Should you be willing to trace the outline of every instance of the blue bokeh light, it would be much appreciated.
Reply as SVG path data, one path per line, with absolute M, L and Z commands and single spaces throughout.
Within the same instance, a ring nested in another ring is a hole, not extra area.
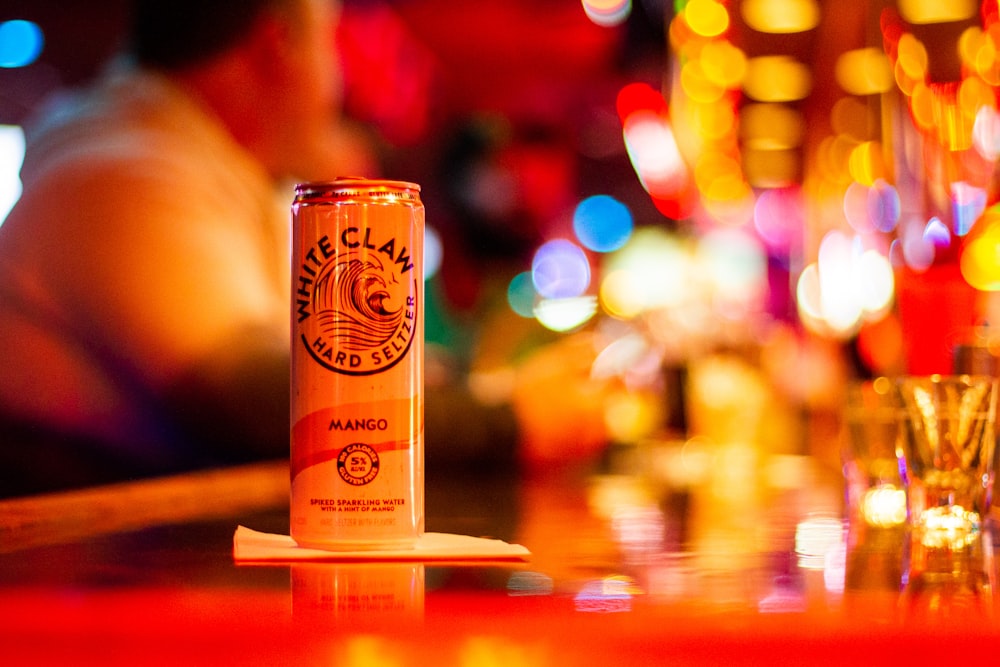
M 986 208 L 988 200 L 987 194 L 984 189 L 962 182 L 952 184 L 952 207 L 954 232 L 956 236 L 966 236 Z
M 576 207 L 573 217 L 573 225 L 576 236 L 583 246 L 595 252 L 610 252 L 623 247 L 630 237 L 633 229 L 633 217 L 627 206 L 611 196 L 605 195 L 595 195 L 582 200 Z
M 882 232 L 892 232 L 896 227 L 901 215 L 901 201 L 897 189 L 885 181 L 879 178 L 868 191 L 867 207 L 869 216 L 875 228 Z
M 44 43 L 43 32 L 38 25 L 30 21 L 16 19 L 0 22 L 0 68 L 16 68 L 29 65 L 36 61 L 42 51 Z
M 563 239 L 557 239 L 545 243 L 536 251 L 532 265 L 532 280 L 538 294 L 546 298 L 555 299 L 581 296 L 590 285 L 590 264 L 585 252 L 573 242 Z
M 932 243 L 936 247 L 949 247 L 951 243 L 951 235 L 947 226 L 939 218 L 935 216 L 928 221 L 924 229 L 923 238 L 926 242 Z

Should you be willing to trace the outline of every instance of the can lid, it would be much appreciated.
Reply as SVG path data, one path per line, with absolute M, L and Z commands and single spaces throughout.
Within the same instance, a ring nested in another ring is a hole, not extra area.
M 329 199 L 336 200 L 352 198 L 383 199 L 398 201 L 419 201 L 420 185 L 411 182 L 383 179 L 369 179 L 357 177 L 343 177 L 328 181 L 319 181 L 300 183 L 295 186 L 296 201 Z

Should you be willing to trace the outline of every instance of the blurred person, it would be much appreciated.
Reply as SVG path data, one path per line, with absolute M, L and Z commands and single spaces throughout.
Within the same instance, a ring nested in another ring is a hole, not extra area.
M 340 66 L 334 44 L 340 4 L 324 0 L 135 0 L 127 48 L 88 89 L 62 100 L 26 129 L 28 145 L 22 171 L 23 195 L 0 229 L 0 337 L 5 351 L 0 366 L 0 495 L 11 495 L 288 455 L 289 247 L 292 181 L 372 174 L 375 165 L 364 136 L 340 116 Z

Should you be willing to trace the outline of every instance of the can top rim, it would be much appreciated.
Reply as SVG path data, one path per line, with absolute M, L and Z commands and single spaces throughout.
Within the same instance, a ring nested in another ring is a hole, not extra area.
M 319 196 L 343 195 L 355 193 L 360 194 L 396 193 L 403 191 L 420 192 L 420 186 L 415 183 L 405 181 L 385 179 L 372 179 L 357 177 L 344 177 L 323 181 L 313 181 L 298 183 L 295 187 L 296 195 Z

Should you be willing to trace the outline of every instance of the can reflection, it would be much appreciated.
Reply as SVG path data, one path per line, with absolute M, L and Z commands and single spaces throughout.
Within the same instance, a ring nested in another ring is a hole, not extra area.
M 906 532 L 903 526 L 877 527 L 860 522 L 849 524 L 847 543 L 847 549 L 845 573 L 845 591 L 874 591 L 899 592 L 905 585 L 908 567 L 909 551 Z
M 944 547 L 928 547 L 919 535 L 912 536 L 910 543 L 909 573 L 901 598 L 902 611 L 911 618 L 939 620 L 950 617 L 958 619 L 969 618 L 995 618 L 996 576 L 992 540 L 989 531 L 977 535 L 977 539 L 964 541 L 959 549 L 951 545 Z
M 296 621 L 323 623 L 349 621 L 353 627 L 378 624 L 419 621 L 424 617 L 425 576 L 423 563 L 395 563 L 304 563 L 291 565 L 292 610 Z

